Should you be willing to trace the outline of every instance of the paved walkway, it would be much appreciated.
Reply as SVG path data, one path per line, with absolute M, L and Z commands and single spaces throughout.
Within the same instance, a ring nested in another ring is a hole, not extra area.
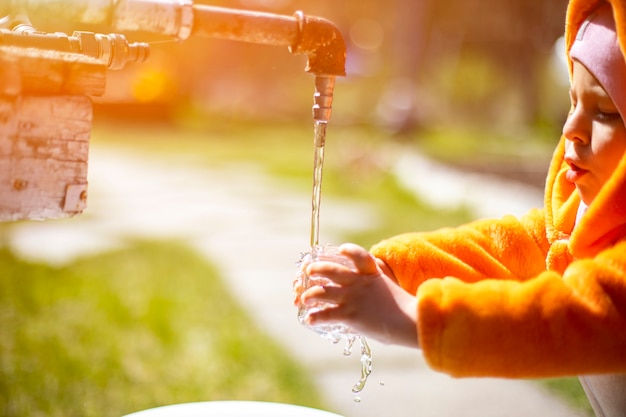
M 10 240 L 14 249 L 24 257 L 62 264 L 80 256 L 122 246 L 128 237 L 181 238 L 218 265 L 229 286 L 260 326 L 279 341 L 291 355 L 309 368 L 331 411 L 349 417 L 526 417 L 530 416 L 571 417 L 576 413 L 529 382 L 492 379 L 455 379 L 430 371 L 425 365 L 418 351 L 381 345 L 372 341 L 373 371 L 358 403 L 350 389 L 359 378 L 359 354 L 343 357 L 343 345 L 333 345 L 297 324 L 295 309 L 291 305 L 291 285 L 299 252 L 307 249 L 309 242 L 310 190 L 300 190 L 271 178 L 254 166 L 237 165 L 222 169 L 192 169 L 181 161 L 156 162 L 143 160 L 139 157 L 93 146 L 91 150 L 89 208 L 81 217 L 61 221 L 19 224 L 11 229 Z M 372 215 L 366 206 L 324 198 L 322 204 L 321 243 L 340 243 L 330 232 L 339 233 L 372 221 Z M 439 178 L 438 167 L 427 164 L 413 156 L 406 156 L 397 167 L 403 178 Z M 480 202 L 493 207 L 484 195 Z M 476 183 L 472 189 L 475 194 L 480 187 Z M 426 172 L 413 171 L 421 166 Z M 518 192 L 513 200 L 521 198 Z

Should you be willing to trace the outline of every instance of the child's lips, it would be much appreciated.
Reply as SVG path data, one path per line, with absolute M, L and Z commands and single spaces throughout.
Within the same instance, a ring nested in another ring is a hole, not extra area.
M 568 182 L 574 183 L 578 182 L 588 171 L 576 165 L 573 161 L 569 160 L 565 160 L 571 168 L 566 172 L 566 178 Z

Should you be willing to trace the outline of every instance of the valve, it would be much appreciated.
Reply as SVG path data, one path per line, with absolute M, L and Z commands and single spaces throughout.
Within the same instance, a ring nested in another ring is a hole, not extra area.
M 124 68 L 126 64 L 134 62 L 139 63 L 146 61 L 149 56 L 149 47 L 147 43 L 137 42 L 129 43 L 123 34 L 101 34 L 83 31 L 76 31 L 70 36 L 61 32 L 51 33 L 38 32 L 25 18 L 17 18 L 17 23 L 12 29 L 0 28 L 0 45 L 53 50 L 63 52 L 79 53 L 93 58 L 105 65 L 110 69 L 117 70 Z
M 129 43 L 123 34 L 110 34 L 106 35 L 89 32 L 79 31 L 74 31 L 72 38 L 76 38 L 80 47 L 79 52 L 97 59 L 105 64 L 109 69 L 116 70 L 124 68 L 127 63 L 138 63 L 145 62 L 149 56 L 149 44 L 140 42 Z

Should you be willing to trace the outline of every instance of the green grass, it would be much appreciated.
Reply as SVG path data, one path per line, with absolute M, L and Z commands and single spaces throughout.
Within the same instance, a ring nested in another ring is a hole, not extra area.
M 566 378 L 557 378 L 540 380 L 539 383 L 550 392 L 564 399 L 568 404 L 584 413 L 590 417 L 594 417 L 594 413 L 581 385 L 578 378 L 568 377 Z
M 225 289 L 215 269 L 183 245 L 172 243 L 154 243 L 138 242 L 132 248 L 83 259 L 61 268 L 18 260 L 7 249 L 0 249 L 0 412 L 3 417 L 66 416 L 94 417 L 117 416 L 143 409 L 174 403 L 216 400 L 263 400 L 322 407 L 319 396 L 305 372 L 267 337 L 256 328 Z

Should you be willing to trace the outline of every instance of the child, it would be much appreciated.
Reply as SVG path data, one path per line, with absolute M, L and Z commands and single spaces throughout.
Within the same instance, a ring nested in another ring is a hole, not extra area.
M 368 251 L 353 244 L 343 244 L 340 250 L 354 261 L 355 269 L 320 261 L 307 266 L 309 275 L 328 277 L 334 284 L 309 288 L 298 299 L 306 304 L 324 301 L 334 305 L 308 316 L 309 324 L 343 322 L 362 334 L 384 342 L 419 347 L 431 368 L 457 376 L 482 376 L 524 378 L 575 375 L 595 375 L 581 378 L 595 411 L 601 416 L 626 416 L 626 374 L 626 349 L 626 132 L 624 124 L 626 113 L 626 1 L 571 0 L 567 10 L 566 35 L 570 66 L 572 106 L 553 157 L 546 182 L 545 209 L 535 209 L 519 219 L 509 216 L 496 220 L 480 220 L 464 226 L 427 233 L 408 233 L 383 241 Z

